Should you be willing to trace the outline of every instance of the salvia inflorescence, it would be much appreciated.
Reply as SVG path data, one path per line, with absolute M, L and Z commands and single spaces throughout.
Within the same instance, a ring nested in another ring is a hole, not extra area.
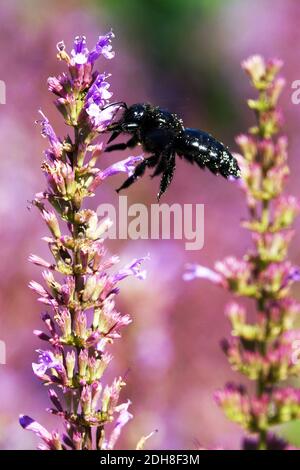
M 108 75 L 94 70 L 95 61 L 99 58 L 113 59 L 114 55 L 111 44 L 112 32 L 100 37 L 94 49 L 88 50 L 85 37 L 77 37 L 70 55 L 62 42 L 58 44 L 58 58 L 67 64 L 67 70 L 58 77 L 50 77 L 48 81 L 49 89 L 56 97 L 55 104 L 73 133 L 62 139 L 57 136 L 45 115 L 41 113 L 42 134 L 49 142 L 42 168 L 47 184 L 46 189 L 36 195 L 34 202 L 50 232 L 43 240 L 48 244 L 53 260 L 47 261 L 35 255 L 30 255 L 30 261 L 43 268 L 43 285 L 33 280 L 29 285 L 48 310 L 41 315 L 47 331 L 36 330 L 35 333 L 46 346 L 38 350 L 38 361 L 32 364 L 34 373 L 48 389 L 51 405 L 47 411 L 61 418 L 64 425 L 64 433 L 50 432 L 29 416 L 21 415 L 20 422 L 23 427 L 34 432 L 42 441 L 39 448 L 53 450 L 110 449 L 114 447 L 123 427 L 132 417 L 129 411 L 130 400 L 120 403 L 119 396 L 125 384 L 123 377 L 116 377 L 111 384 L 103 383 L 103 374 L 113 358 L 108 347 L 120 337 L 120 330 L 131 322 L 130 316 L 119 313 L 115 305 L 115 298 L 119 291 L 119 282 L 131 275 L 143 280 L 146 272 L 140 269 L 143 259 L 136 259 L 118 270 L 119 256 L 106 256 L 104 241 L 106 232 L 111 225 L 111 220 L 99 220 L 97 213 L 83 205 L 87 198 L 93 197 L 98 186 L 107 178 L 117 173 L 124 172 L 129 176 L 142 156 L 130 157 L 103 170 L 96 167 L 103 145 L 98 139 L 110 124 L 116 107 L 107 105 L 112 95 L 109 89 Z M 142 438 L 140 446 L 144 443 L 146 438 Z
M 251 84 L 258 94 L 258 98 L 248 100 L 248 106 L 255 112 L 256 122 L 247 134 L 238 136 L 237 143 L 241 150 L 241 155 L 237 155 L 242 174 L 240 185 L 245 195 L 249 216 L 242 224 L 251 234 L 253 245 L 241 259 L 231 256 L 215 265 L 215 272 L 199 265 L 191 265 L 184 278 L 205 277 L 237 296 L 251 299 L 255 302 L 256 320 L 251 322 L 243 305 L 236 300 L 227 305 L 226 312 L 232 327 L 231 339 L 222 340 L 222 348 L 233 370 L 245 376 L 255 383 L 254 391 L 248 390 L 244 385 L 230 383 L 215 393 L 215 399 L 229 419 L 241 426 L 247 432 L 242 444 L 242 449 L 291 449 L 290 444 L 273 433 L 273 427 L 300 418 L 300 392 L 287 380 L 299 376 L 300 368 L 299 348 L 300 340 L 300 330 L 292 328 L 294 320 L 300 312 L 300 304 L 291 296 L 291 286 L 300 279 L 300 270 L 288 260 L 288 248 L 294 233 L 292 225 L 300 209 L 299 202 L 294 196 L 284 194 L 284 187 L 289 171 L 287 160 L 287 138 L 279 134 L 282 122 L 282 116 L 277 104 L 285 81 L 278 74 L 282 64 L 278 59 L 266 61 L 260 56 L 252 56 L 241 65 L 250 78 Z

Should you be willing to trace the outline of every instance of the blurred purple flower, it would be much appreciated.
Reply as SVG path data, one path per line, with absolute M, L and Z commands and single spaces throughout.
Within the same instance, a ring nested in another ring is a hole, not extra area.
M 133 415 L 132 414 L 128 412 L 128 408 L 131 404 L 130 400 L 127 401 L 127 402 L 117 406 L 115 409 L 119 414 L 114 427 L 109 438 L 106 448 L 108 450 L 114 449 L 115 445 L 117 441 L 120 436 L 122 429 L 133 417 Z
M 186 266 L 185 267 L 187 271 L 183 274 L 183 280 L 188 281 L 195 280 L 193 279 L 200 278 L 206 279 L 216 284 L 221 284 L 222 282 L 222 276 L 214 271 L 204 266 L 203 266 L 196 264 L 186 264 Z
M 113 278 L 113 283 L 118 282 L 129 276 L 133 275 L 135 277 L 143 281 L 146 277 L 146 272 L 145 270 L 141 270 L 141 265 L 145 260 L 149 260 L 150 256 L 148 254 L 147 256 L 133 260 L 132 262 L 127 265 L 116 274 Z
M 282 121 L 281 113 L 276 106 L 285 81 L 276 76 L 283 63 L 278 60 L 265 61 L 261 56 L 255 55 L 243 62 L 242 66 L 249 76 L 252 84 L 258 93 L 257 99 L 248 100 L 248 105 L 255 113 L 257 124 L 249 129 L 249 135 L 240 135 L 236 140 L 243 154 L 237 157 L 242 173 L 241 186 L 244 191 L 249 211 L 249 218 L 241 224 L 251 232 L 253 245 L 240 260 L 230 255 L 221 262 L 216 263 L 215 267 L 222 279 L 221 285 L 231 293 L 255 300 L 256 321 L 248 322 L 245 308 L 232 301 L 227 307 L 226 314 L 232 326 L 231 338 L 222 341 L 221 345 L 233 370 L 239 372 L 255 382 L 254 393 L 248 393 L 243 386 L 230 384 L 215 393 L 215 399 L 228 418 L 242 427 L 250 435 L 255 435 L 254 444 L 247 443 L 248 436 L 244 442 L 244 446 L 254 445 L 256 449 L 267 449 L 278 448 L 278 441 L 271 436 L 269 431 L 272 426 L 300 418 L 300 392 L 292 387 L 280 388 L 280 382 L 287 381 L 290 377 L 299 375 L 300 365 L 293 341 L 298 341 L 298 332 L 292 330 L 292 324 L 295 314 L 299 312 L 298 304 L 290 296 L 290 290 L 293 283 L 300 280 L 300 270 L 287 259 L 288 248 L 293 236 L 291 226 L 299 210 L 299 203 L 294 197 L 282 195 L 289 170 L 287 163 L 287 138 L 278 135 Z M 205 276 L 215 282 L 215 273 L 193 264 L 191 272 L 184 275 L 187 280 Z M 288 444 L 280 446 L 286 449 Z

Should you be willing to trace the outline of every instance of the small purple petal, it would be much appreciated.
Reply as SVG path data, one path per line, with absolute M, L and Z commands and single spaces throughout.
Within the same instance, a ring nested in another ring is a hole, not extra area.
M 38 363 L 32 363 L 32 367 L 34 372 L 38 377 L 42 377 L 49 368 L 53 368 L 57 370 L 57 371 L 61 371 L 62 370 L 62 366 L 59 361 L 55 358 L 54 354 L 50 351 L 36 350 L 39 354 Z
M 49 341 L 50 337 L 51 336 L 46 335 L 43 331 L 39 330 L 33 330 L 33 334 L 39 337 L 39 339 L 46 341 Z
M 57 143 L 58 141 L 58 139 L 48 119 L 43 113 L 40 109 L 39 112 L 41 115 L 43 119 L 41 122 L 42 130 L 42 136 L 44 137 L 48 137 L 50 141 L 50 143 L 54 142 Z
M 291 269 L 291 271 L 288 276 L 288 280 L 291 280 L 295 282 L 299 282 L 300 280 L 300 269 L 295 267 Z
M 112 97 L 112 93 L 108 89 L 111 85 L 105 80 L 111 75 L 104 74 L 99 74 L 89 90 L 86 97 L 86 102 L 88 106 L 93 103 L 97 104 L 98 106 L 102 106 Z
M 28 416 L 24 415 L 20 415 L 19 418 L 19 422 L 22 427 L 27 430 L 29 430 L 33 432 L 42 439 L 47 442 L 51 441 L 52 437 L 50 433 L 42 426 L 34 420 Z
M 104 131 L 111 122 L 115 115 L 116 110 L 119 109 L 119 106 L 110 106 L 104 109 L 101 109 L 96 103 L 93 102 L 86 107 L 86 111 L 89 116 L 93 126 L 99 131 Z
M 42 129 L 41 133 L 43 137 L 48 138 L 49 141 L 55 155 L 57 157 L 61 154 L 62 145 L 55 133 L 53 128 L 50 124 L 49 120 L 48 119 L 43 113 L 40 109 L 39 112 L 43 119 L 40 122 Z
M 63 412 L 63 408 L 58 397 L 56 393 L 53 389 L 50 389 L 48 393 L 49 393 L 49 397 L 52 402 L 59 412 Z
M 93 64 L 98 58 L 101 54 L 102 55 L 107 59 L 111 59 L 113 58 L 115 54 L 112 50 L 111 41 L 111 39 L 115 37 L 112 31 L 111 31 L 104 36 L 100 36 L 97 43 L 95 48 L 90 52 L 88 58 L 88 62 Z
M 187 264 L 186 267 L 187 271 L 183 275 L 183 280 L 188 281 L 194 280 L 194 279 L 198 278 L 202 278 L 207 279 L 214 283 L 218 284 L 222 282 L 222 278 L 219 274 L 212 270 L 206 267 L 196 264 Z
M 32 368 L 35 375 L 39 377 L 43 377 L 45 374 L 47 370 L 47 366 L 44 364 L 32 363 Z
M 122 429 L 133 417 L 133 416 L 130 412 L 129 414 L 128 408 L 131 403 L 129 399 L 127 402 L 117 406 L 115 410 L 120 412 L 118 413 L 120 413 L 110 437 L 107 447 L 109 449 L 113 449 L 121 433 Z
M 71 53 L 74 63 L 78 65 L 82 65 L 86 63 L 88 59 L 88 56 L 89 52 L 86 46 L 86 37 L 84 36 L 77 36 L 75 39 L 74 43 L 74 47 Z
M 106 169 L 101 173 L 101 179 L 103 180 L 110 176 L 123 172 L 130 176 L 132 175 L 135 169 L 135 164 L 142 161 L 143 160 L 143 156 L 141 155 L 139 156 L 129 157 L 112 165 Z
M 130 264 L 127 265 L 114 276 L 114 282 L 118 282 L 131 275 L 135 276 L 137 279 L 141 280 L 145 280 L 146 276 L 146 272 L 145 270 L 141 271 L 141 264 L 146 260 L 150 259 L 150 258 L 149 254 L 145 257 L 133 260 Z
M 28 259 L 28 261 L 33 263 L 39 266 L 45 267 L 45 268 L 49 269 L 53 269 L 53 263 L 52 265 L 48 262 L 44 260 L 38 256 L 33 254 L 31 254 Z

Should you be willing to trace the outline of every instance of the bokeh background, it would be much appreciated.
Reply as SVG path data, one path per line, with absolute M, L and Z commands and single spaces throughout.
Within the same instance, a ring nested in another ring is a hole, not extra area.
M 49 428 L 55 428 L 57 421 L 44 411 L 48 403 L 46 392 L 32 373 L 31 366 L 40 343 L 32 334 L 32 329 L 41 327 L 40 306 L 27 286 L 31 278 L 40 279 L 40 270 L 26 262 L 31 252 L 47 256 L 41 237 L 45 234 L 45 227 L 37 212 L 28 208 L 30 199 L 45 186 L 40 169 L 45 142 L 34 124 L 39 107 L 49 116 L 58 133 L 66 132 L 46 87 L 46 78 L 63 68 L 56 60 L 56 43 L 63 38 L 70 48 L 75 34 L 86 34 L 91 46 L 98 36 L 112 27 L 116 35 L 114 43 L 117 58 L 97 65 L 112 73 L 111 83 L 115 98 L 130 103 L 148 101 L 178 113 L 189 126 L 208 130 L 235 149 L 234 136 L 246 130 L 253 119 L 244 102 L 252 93 L 246 77 L 240 69 L 241 60 L 254 53 L 283 58 L 287 84 L 281 102 L 286 118 L 286 131 L 289 137 L 291 174 L 288 190 L 300 196 L 299 177 L 300 173 L 299 146 L 300 107 L 291 103 L 291 83 L 300 77 L 300 3 L 296 0 L 154 0 L 71 0 L 44 2 L 36 0 L 0 0 L 0 77 L 7 85 L 7 103 L 0 106 L 0 159 L 0 339 L 6 342 L 8 364 L 0 366 L 0 449 L 30 449 L 36 447 L 36 437 L 18 427 L 18 413 L 27 413 Z M 134 323 L 123 332 L 123 338 L 113 349 L 115 360 L 109 375 L 126 373 L 128 383 L 122 398 L 131 397 L 134 418 L 126 428 L 119 443 L 119 448 L 133 448 L 140 437 L 155 429 L 159 430 L 148 445 L 155 449 L 192 449 L 197 445 L 238 449 L 241 436 L 239 429 L 225 419 L 212 398 L 213 391 L 232 379 L 240 380 L 230 369 L 219 347 L 220 339 L 228 334 L 229 330 L 223 311 L 229 295 L 205 281 L 182 282 L 182 273 L 186 262 L 196 262 L 212 267 L 215 261 L 230 254 L 241 255 L 250 242 L 238 224 L 245 215 L 245 206 L 237 186 L 179 162 L 174 181 L 162 202 L 205 203 L 205 246 L 200 252 L 185 251 L 184 241 L 148 240 L 135 241 L 125 240 L 107 242 L 109 251 L 120 254 L 123 261 L 151 252 L 151 261 L 147 262 L 148 278 L 145 282 L 131 280 L 124 283 L 118 302 L 120 310 L 133 316 Z M 154 202 L 159 181 L 145 177 L 127 192 L 129 203 L 142 202 L 149 205 Z M 93 204 L 118 201 L 115 189 L 122 179 L 117 177 L 104 185 Z M 300 426 L 296 423 L 282 430 L 295 444 L 300 443 Z M 300 223 L 290 253 L 294 262 L 300 264 Z M 105 163 L 123 158 L 124 154 L 115 153 L 106 158 Z M 294 296 L 300 298 L 299 287 Z

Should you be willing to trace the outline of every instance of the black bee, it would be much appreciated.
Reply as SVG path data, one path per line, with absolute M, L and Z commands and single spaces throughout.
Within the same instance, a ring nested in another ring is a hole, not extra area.
M 225 146 L 209 134 L 197 129 L 185 128 L 182 121 L 178 116 L 163 109 L 146 104 L 135 104 L 129 107 L 123 102 L 119 105 L 125 108 L 122 117 L 116 122 L 111 124 L 107 130 L 113 132 L 108 142 L 109 143 L 123 133 L 132 135 L 127 142 L 108 146 L 105 151 L 121 150 L 134 147 L 139 143 L 145 151 L 151 155 L 137 165 L 133 174 L 118 188 L 117 192 L 128 187 L 144 174 L 146 168 L 155 168 L 152 177 L 162 174 L 158 196 L 158 201 L 170 184 L 174 174 L 176 164 L 175 159 L 176 155 L 184 158 L 191 163 L 196 163 L 202 170 L 206 167 L 215 174 L 221 174 L 224 178 L 232 177 L 236 178 L 240 177 L 240 170 L 236 160 Z

